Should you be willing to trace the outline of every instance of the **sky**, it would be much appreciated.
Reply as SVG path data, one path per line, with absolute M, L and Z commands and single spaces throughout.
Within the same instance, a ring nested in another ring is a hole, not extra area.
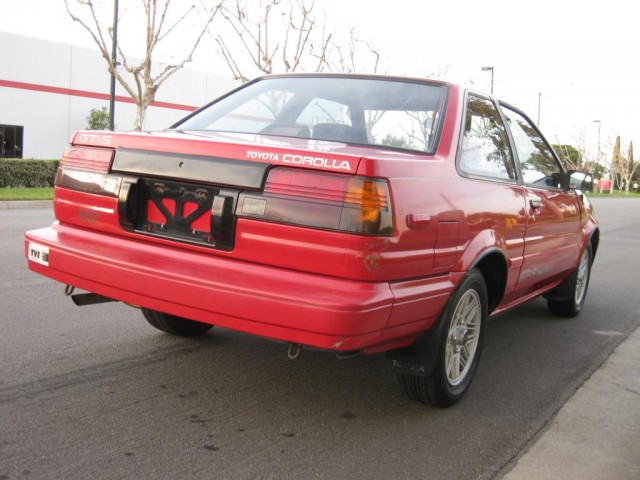
M 381 54 L 379 73 L 437 78 L 470 85 L 474 88 L 488 93 L 491 87 L 491 71 L 481 71 L 482 67 L 493 67 L 495 96 L 522 109 L 536 122 L 551 143 L 565 143 L 586 147 L 587 155 L 595 158 L 599 136 L 602 152 L 609 152 L 618 134 L 624 151 L 631 140 L 640 152 L 640 9 L 632 0 L 538 0 L 529 2 L 514 0 L 395 0 L 391 2 L 367 0 L 315 0 L 314 10 L 325 14 L 327 27 L 345 31 L 354 28 L 357 37 L 368 42 Z M 0 0 L 0 30 L 94 48 L 87 33 L 69 18 L 62 0 Z M 215 46 L 209 37 L 201 45 L 191 66 L 198 69 L 218 71 L 224 70 L 224 63 L 214 54 Z M 125 23 L 119 33 L 120 39 L 134 38 Z M 141 0 L 120 0 L 121 10 L 129 4 L 139 4 Z M 177 6 L 191 5 L 192 0 L 173 0 Z M 111 0 L 101 0 L 110 8 Z

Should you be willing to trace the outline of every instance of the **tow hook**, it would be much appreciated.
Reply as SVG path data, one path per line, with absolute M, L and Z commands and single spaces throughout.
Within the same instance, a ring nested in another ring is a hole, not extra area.
M 287 355 L 290 360 L 294 360 L 298 358 L 300 355 L 302 351 L 303 346 L 297 343 L 289 343 L 288 348 Z

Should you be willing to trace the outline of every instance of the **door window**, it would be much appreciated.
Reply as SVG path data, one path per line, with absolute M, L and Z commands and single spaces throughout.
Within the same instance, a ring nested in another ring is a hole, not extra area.
M 515 165 L 510 148 L 506 129 L 499 112 L 493 102 L 485 98 L 473 95 L 468 95 L 467 100 L 466 115 L 461 148 L 459 156 L 459 168 L 462 173 L 472 176 L 488 177 L 493 179 L 510 180 L 516 180 Z
M 518 159 L 523 178 L 525 184 L 537 187 L 559 189 L 563 188 L 563 172 L 562 168 L 536 127 L 525 117 L 519 113 L 509 108 L 502 106 L 514 141 Z

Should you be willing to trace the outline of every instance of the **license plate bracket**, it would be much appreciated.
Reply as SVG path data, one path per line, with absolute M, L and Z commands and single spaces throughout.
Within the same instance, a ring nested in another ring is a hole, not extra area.
M 211 211 L 214 199 L 219 192 L 219 188 L 208 186 L 188 184 L 163 180 L 143 179 L 141 183 L 140 195 L 143 211 L 138 229 L 146 233 L 174 238 L 185 241 L 210 245 L 215 244 L 215 239 L 211 217 Z

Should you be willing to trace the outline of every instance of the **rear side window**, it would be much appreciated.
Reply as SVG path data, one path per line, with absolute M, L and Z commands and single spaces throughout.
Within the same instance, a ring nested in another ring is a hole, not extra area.
M 468 95 L 465 113 L 465 121 L 458 161 L 460 171 L 464 174 L 510 181 L 516 179 L 514 160 L 509 145 L 506 129 L 501 117 L 494 103 L 487 99 L 474 95 Z
M 521 114 L 505 106 L 501 106 L 507 120 L 514 142 L 523 178 L 525 184 L 545 188 L 562 188 L 562 168 L 539 132 L 528 119 Z

